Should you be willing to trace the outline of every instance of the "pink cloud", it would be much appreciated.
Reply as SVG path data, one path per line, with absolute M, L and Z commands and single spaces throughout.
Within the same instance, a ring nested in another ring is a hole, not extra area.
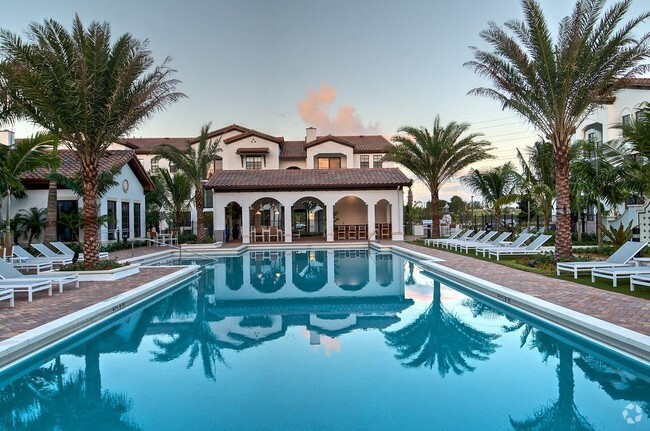
M 330 118 L 330 112 L 336 99 L 337 92 L 335 87 L 328 87 L 326 83 L 321 83 L 320 89 L 316 92 L 309 90 L 306 98 L 298 103 L 298 110 L 301 117 L 308 126 L 316 127 L 319 135 L 324 134 L 352 135 L 367 134 L 377 134 L 379 126 L 377 123 L 365 125 L 356 110 L 353 106 L 345 105 L 339 106 L 335 115 Z

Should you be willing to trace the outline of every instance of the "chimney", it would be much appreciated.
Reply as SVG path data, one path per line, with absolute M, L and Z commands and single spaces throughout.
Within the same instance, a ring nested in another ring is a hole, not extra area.
M 315 140 L 317 135 L 317 129 L 314 127 L 309 127 L 307 128 L 306 129 L 306 135 L 305 142 L 307 143 Z
M 7 146 L 12 147 L 15 145 L 15 136 L 13 131 L 7 130 L 6 129 L 0 131 L 0 144 Z

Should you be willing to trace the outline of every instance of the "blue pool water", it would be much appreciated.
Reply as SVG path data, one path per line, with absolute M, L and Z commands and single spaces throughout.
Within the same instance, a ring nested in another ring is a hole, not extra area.
M 120 315 L 96 329 L 85 331 L 62 345 L 54 346 L 42 355 L 0 373 L 0 429 L 55 430 L 283 430 L 414 429 L 441 430 L 650 430 L 650 370 L 644 366 L 545 324 L 481 300 L 460 287 L 447 285 L 398 255 L 358 251 L 257 252 L 211 262 L 197 278 L 152 301 L 142 308 Z

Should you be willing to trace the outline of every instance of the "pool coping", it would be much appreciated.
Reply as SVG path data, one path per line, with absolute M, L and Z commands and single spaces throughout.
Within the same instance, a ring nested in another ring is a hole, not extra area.
M 575 332 L 592 340 L 598 342 L 632 356 L 650 364 L 650 336 L 645 335 L 603 320 L 512 289 L 462 272 L 439 264 L 443 259 L 434 257 L 395 245 L 373 244 L 373 248 L 384 251 L 391 251 L 414 259 L 423 267 L 450 280 L 503 303 Z
M 0 342 L 0 370 L 18 360 L 25 358 L 79 331 L 87 328 L 131 307 L 135 306 L 168 287 L 187 280 L 199 272 L 200 265 L 189 265 L 185 266 L 178 266 L 179 270 L 151 281 L 110 298 L 44 324 Z

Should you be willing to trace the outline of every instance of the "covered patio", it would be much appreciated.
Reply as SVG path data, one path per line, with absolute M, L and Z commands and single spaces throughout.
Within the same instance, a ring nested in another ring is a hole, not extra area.
M 398 169 L 377 169 L 313 170 L 292 170 L 218 171 L 204 186 L 214 191 L 214 229 L 216 237 L 232 240 L 232 227 L 228 224 L 233 205 L 241 207 L 241 241 L 246 244 L 253 242 L 283 242 L 288 243 L 306 238 L 330 242 L 340 240 L 371 240 L 386 239 L 403 240 L 403 187 L 411 185 L 411 181 Z

